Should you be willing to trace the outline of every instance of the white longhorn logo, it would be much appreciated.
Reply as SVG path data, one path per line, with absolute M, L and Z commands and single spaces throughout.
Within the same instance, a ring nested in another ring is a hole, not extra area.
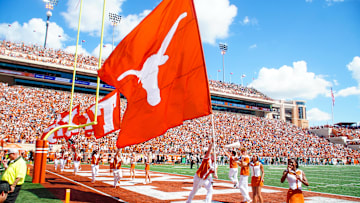
M 169 57 L 170 56 L 164 55 L 169 44 L 177 28 L 180 21 L 187 16 L 187 12 L 183 12 L 177 19 L 162 43 L 160 48 L 157 53 L 152 55 L 147 59 L 143 65 L 142 69 L 140 71 L 134 70 L 129 70 L 120 75 L 117 80 L 120 81 L 124 78 L 129 75 L 134 75 L 139 78 L 138 82 L 141 82 L 143 87 L 147 93 L 147 101 L 151 106 L 155 106 L 160 103 L 161 99 L 160 94 L 160 90 L 158 86 L 158 78 L 159 66 L 165 64 Z

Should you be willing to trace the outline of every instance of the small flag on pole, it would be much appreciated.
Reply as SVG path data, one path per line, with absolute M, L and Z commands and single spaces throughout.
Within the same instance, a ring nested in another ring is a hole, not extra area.
M 335 102 L 335 98 L 331 87 L 331 92 L 332 102 L 332 106 L 334 106 Z
M 82 40 L 82 43 L 86 42 L 84 41 L 86 40 Z

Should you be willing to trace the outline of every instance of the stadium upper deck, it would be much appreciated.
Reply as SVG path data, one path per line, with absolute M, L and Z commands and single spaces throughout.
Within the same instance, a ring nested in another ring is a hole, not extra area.
M 62 50 L 45 49 L 41 46 L 33 45 L 26 45 L 22 43 L 14 43 L 6 41 L 0 41 L 0 81 L 5 82 L 11 85 L 15 84 L 42 87 L 65 90 L 70 90 L 72 79 L 74 55 L 67 53 Z M 221 111 L 242 113 L 273 119 L 277 119 L 293 123 L 297 126 L 304 128 L 308 128 L 308 122 L 306 118 L 306 110 L 305 101 L 282 101 L 274 100 L 253 88 L 244 87 L 236 84 L 222 83 L 222 82 L 210 80 L 209 84 L 213 109 Z M 94 57 L 79 55 L 77 65 L 78 65 L 75 91 L 88 93 L 95 92 L 96 85 L 97 67 L 98 59 Z M 107 94 L 114 88 L 103 83 L 100 86 L 100 94 Z

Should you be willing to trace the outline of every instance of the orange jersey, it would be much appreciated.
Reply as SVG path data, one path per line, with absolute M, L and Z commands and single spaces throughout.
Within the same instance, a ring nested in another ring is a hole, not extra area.
M 99 163 L 99 155 L 93 155 L 91 160 L 91 164 L 96 165 L 100 164 Z
M 204 158 L 199 168 L 196 173 L 201 179 L 207 179 L 208 177 L 211 173 L 215 173 L 215 169 L 213 160 L 212 160 L 209 158 Z
M 240 175 L 249 176 L 250 174 L 249 166 L 244 166 L 246 167 L 241 167 Z M 250 160 L 251 159 L 247 156 L 245 156 L 242 158 L 243 162 L 244 162 L 248 164 L 249 164 Z
M 114 159 L 113 165 L 115 170 L 116 169 L 121 169 L 122 161 L 122 160 L 117 158 L 116 156 Z
M 74 161 L 81 161 L 81 156 L 77 153 L 75 153 L 74 157 Z
M 237 161 L 236 157 L 234 160 L 233 156 L 230 156 L 230 168 L 238 168 L 238 165 L 236 161 Z

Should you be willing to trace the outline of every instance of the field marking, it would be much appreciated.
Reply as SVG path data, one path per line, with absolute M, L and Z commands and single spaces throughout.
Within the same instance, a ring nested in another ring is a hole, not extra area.
M 71 182 L 82 186 L 86 188 L 94 191 L 98 193 L 111 198 L 117 201 L 122 202 L 127 202 L 123 200 L 122 200 L 119 198 L 115 197 L 103 192 L 91 187 L 81 183 L 68 178 L 59 174 L 52 172 L 48 170 L 46 170 L 46 172 L 60 177 Z
M 303 189 L 303 192 L 308 192 L 320 194 L 331 195 L 333 196 L 346 197 L 358 199 L 360 202 L 360 197 L 353 196 L 347 195 L 334 194 L 330 193 L 319 192 L 313 191 L 304 191 Z M 287 188 L 274 186 L 264 185 L 268 187 L 278 188 L 285 189 L 289 189 Z
M 336 199 L 325 197 L 313 196 L 315 197 L 305 197 L 305 203 L 317 203 L 321 202 L 332 203 L 353 203 L 357 201 L 344 200 L 340 199 Z

